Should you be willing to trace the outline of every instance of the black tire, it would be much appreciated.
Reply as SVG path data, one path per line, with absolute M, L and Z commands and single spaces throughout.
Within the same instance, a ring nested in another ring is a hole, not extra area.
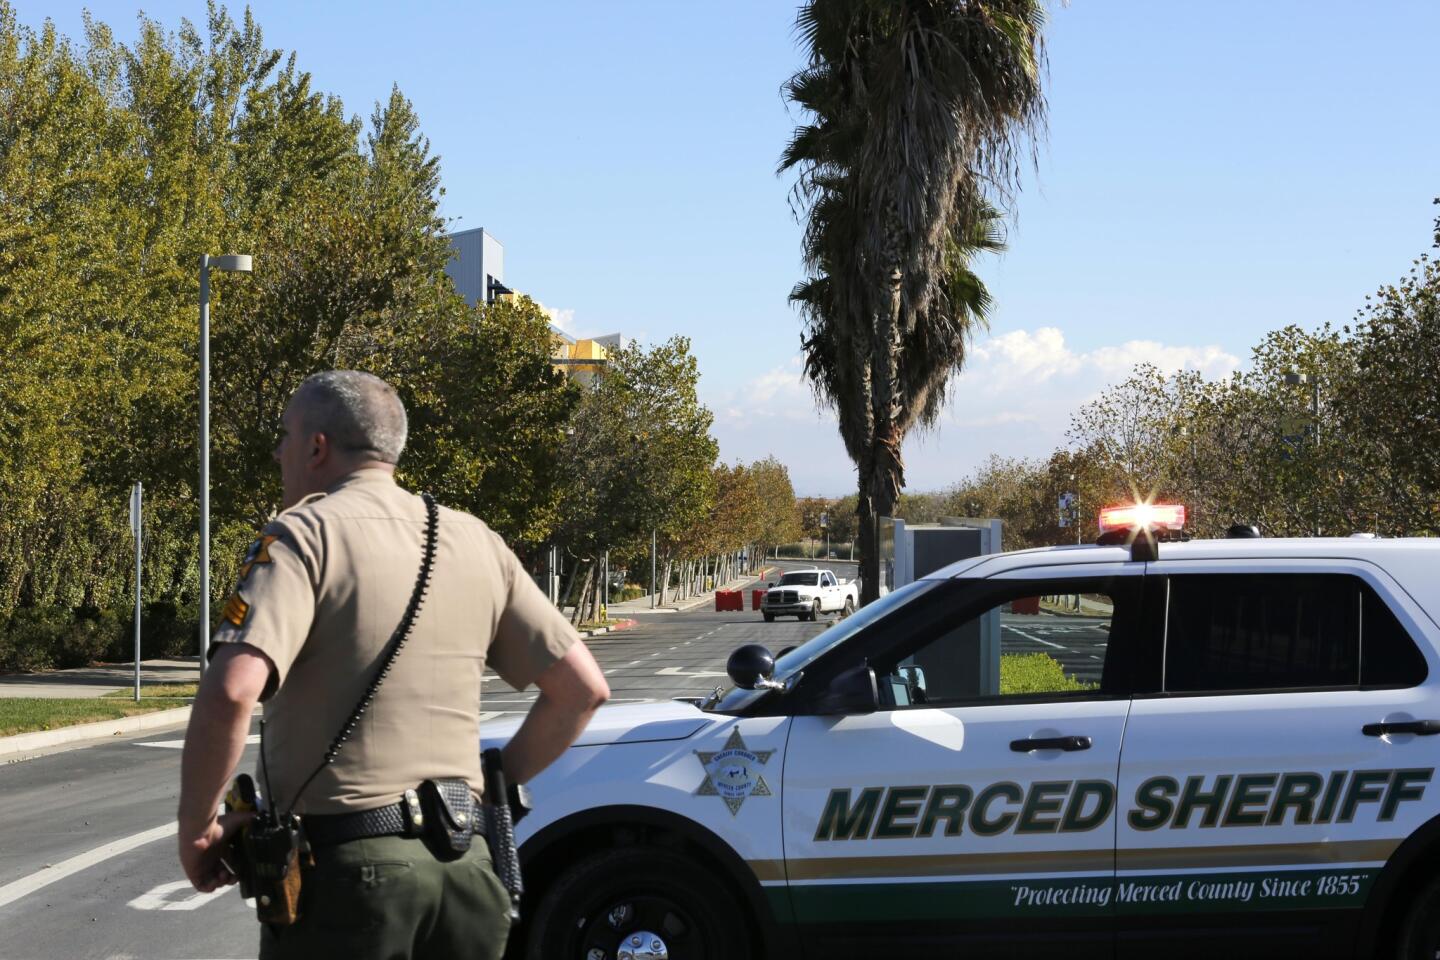
M 819 599 L 817 599 L 813 602 L 811 610 L 808 616 L 809 621 L 814 622 L 818 621 L 821 610 L 821 603 Z
M 841 611 L 841 619 L 847 618 L 854 613 L 854 604 L 853 599 L 847 596 Z
M 772 613 L 766 612 L 763 615 L 764 621 L 768 623 L 774 622 L 776 616 Z
M 529 935 L 524 955 L 527 960 L 553 960 L 557 958 L 583 958 L 595 947 L 614 957 L 621 938 L 643 930 L 663 937 L 670 960 L 711 960 L 750 956 L 749 928 L 742 910 L 732 893 L 710 870 L 678 852 L 654 846 L 635 846 L 603 851 L 581 860 L 558 877 L 541 898 L 528 925 Z
M 1395 956 L 1398 960 L 1433 960 L 1440 955 L 1440 877 L 1428 883 L 1410 904 L 1400 929 Z

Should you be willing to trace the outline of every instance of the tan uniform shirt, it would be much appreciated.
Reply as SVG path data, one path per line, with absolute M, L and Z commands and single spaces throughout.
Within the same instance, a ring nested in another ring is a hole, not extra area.
M 429 587 L 407 642 L 365 716 L 332 765 L 323 769 L 296 803 L 296 791 L 322 761 L 326 749 L 377 671 L 379 660 L 413 592 L 423 550 L 426 510 L 420 497 L 400 489 L 386 470 L 364 469 L 351 474 L 325 494 L 308 498 L 272 520 L 252 547 L 213 641 L 249 644 L 269 656 L 279 688 L 265 701 L 265 744 L 271 783 L 282 810 L 323 814 L 369 809 L 399 800 L 404 790 L 427 778 L 461 777 L 482 791 L 478 728 L 482 672 L 486 665 L 517 690 L 528 686 L 579 639 L 567 620 L 547 600 L 506 544 L 478 518 L 441 507 L 436 558 Z

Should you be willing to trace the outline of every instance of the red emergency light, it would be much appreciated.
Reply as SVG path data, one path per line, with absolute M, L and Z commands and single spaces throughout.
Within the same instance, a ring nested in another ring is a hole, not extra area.
M 1129 547 L 1133 561 L 1153 561 L 1159 559 L 1158 545 L 1161 541 L 1189 539 L 1184 530 L 1187 509 L 1182 505 L 1141 503 L 1107 508 L 1101 511 L 1099 519 L 1100 535 L 1096 543 L 1100 545 L 1121 545 Z
M 1171 531 L 1183 530 L 1186 518 L 1186 506 L 1173 504 L 1140 504 L 1104 508 L 1099 514 L 1099 528 L 1102 533 L 1123 530 L 1136 530 L 1157 529 Z

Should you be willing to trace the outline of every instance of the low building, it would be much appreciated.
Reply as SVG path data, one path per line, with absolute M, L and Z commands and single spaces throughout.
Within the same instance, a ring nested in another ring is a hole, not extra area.
M 597 338 L 574 339 L 552 324 L 553 345 L 552 358 L 557 369 L 561 369 L 572 379 L 584 385 L 592 383 L 602 372 L 610 357 L 611 350 L 616 348 L 621 341 L 619 333 Z
M 504 284 L 504 248 L 500 242 L 482 227 L 450 234 L 449 239 L 454 255 L 444 268 L 458 291 L 471 307 L 481 302 L 490 302 L 511 292 Z
M 513 296 L 515 292 L 504 284 L 504 248 L 500 242 L 482 227 L 450 234 L 449 239 L 454 255 L 445 268 L 459 292 L 471 306 Z M 552 355 L 555 367 L 582 384 L 590 384 L 602 372 L 613 351 L 620 349 L 627 341 L 620 333 L 578 340 L 551 323 Z

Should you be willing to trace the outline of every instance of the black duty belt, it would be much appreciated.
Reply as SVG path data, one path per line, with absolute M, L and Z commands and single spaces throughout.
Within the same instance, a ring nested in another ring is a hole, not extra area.
M 424 832 L 422 823 L 414 821 L 418 810 L 404 800 L 386 806 L 348 814 L 308 815 L 302 817 L 305 838 L 313 845 L 331 845 L 358 839 L 395 835 L 419 838 Z M 476 803 L 469 814 L 472 820 L 471 832 L 489 837 L 492 828 L 490 808 Z

